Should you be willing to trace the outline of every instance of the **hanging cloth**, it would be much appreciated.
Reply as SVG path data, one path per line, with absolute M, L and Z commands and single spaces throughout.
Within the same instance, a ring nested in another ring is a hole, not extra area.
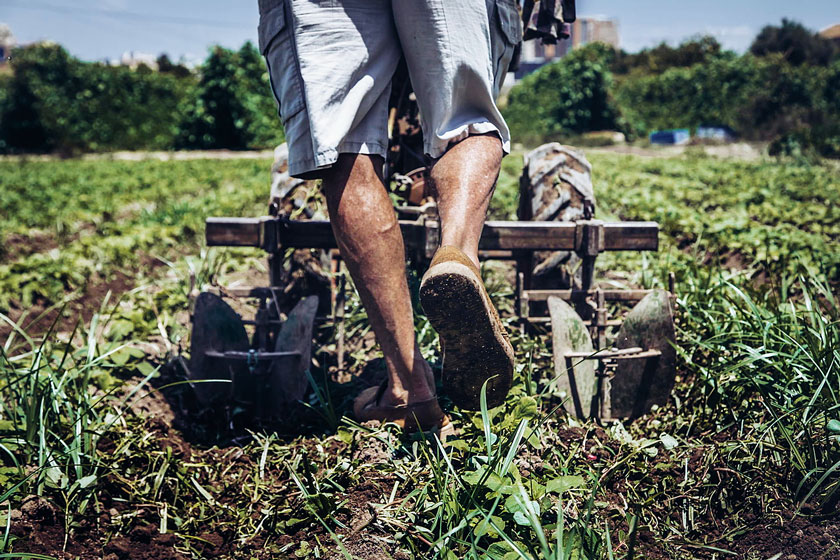
M 524 40 L 540 38 L 543 44 L 555 44 L 560 39 L 568 39 L 570 35 L 570 24 L 576 20 L 575 0 L 525 0 L 522 13 L 524 30 Z M 537 12 L 533 13 L 536 6 Z

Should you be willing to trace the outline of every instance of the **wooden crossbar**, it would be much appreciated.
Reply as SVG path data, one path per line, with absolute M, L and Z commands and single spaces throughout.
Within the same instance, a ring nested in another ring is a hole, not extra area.
M 584 224 L 596 224 L 603 229 L 601 251 L 656 251 L 658 247 L 658 224 L 654 222 L 619 222 L 611 223 L 581 222 L 573 223 L 550 222 L 487 221 L 480 242 L 480 251 L 553 251 L 557 250 L 576 251 L 581 249 L 580 227 Z M 253 218 L 207 218 L 206 223 L 206 241 L 208 246 L 258 247 L 273 253 L 281 248 L 314 248 L 331 249 L 337 247 L 329 221 L 297 221 L 268 216 Z M 399 222 L 407 247 L 417 249 L 436 248 L 439 235 L 439 227 L 436 221 L 431 219 L 423 219 L 416 221 L 403 220 Z

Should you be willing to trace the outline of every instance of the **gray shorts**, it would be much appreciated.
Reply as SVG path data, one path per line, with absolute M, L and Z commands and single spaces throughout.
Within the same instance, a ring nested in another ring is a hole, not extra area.
M 278 104 L 289 148 L 291 175 L 300 175 L 333 165 L 340 153 L 358 153 L 385 156 L 388 145 L 388 106 L 392 78 L 400 59 L 404 55 L 417 99 L 424 136 L 424 152 L 434 158 L 442 156 L 450 144 L 473 134 L 497 133 L 502 140 L 505 152 L 509 152 L 509 131 L 495 101 L 516 45 L 523 33 L 515 0 L 260 0 L 259 47 L 266 60 L 273 91 Z

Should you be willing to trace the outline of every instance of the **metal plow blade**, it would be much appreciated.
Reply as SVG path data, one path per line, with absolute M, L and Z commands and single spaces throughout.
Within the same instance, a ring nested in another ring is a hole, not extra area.
M 675 382 L 676 366 L 675 331 L 673 313 L 668 292 L 661 290 L 655 290 L 640 301 L 626 317 L 618 333 L 615 346 L 620 349 L 637 347 L 650 351 L 658 351 L 661 355 L 619 361 L 611 382 L 610 401 L 612 418 L 636 418 L 648 412 L 654 404 L 662 406 L 667 402 Z
M 294 354 L 275 359 L 269 374 L 267 393 L 267 414 L 282 417 L 284 405 L 303 399 L 309 387 L 306 372 L 310 367 L 313 329 L 319 302 L 318 296 L 310 296 L 301 300 L 291 311 L 282 326 L 276 340 L 275 353 L 288 352 Z
M 564 405 L 568 413 L 581 418 L 589 418 L 598 408 L 594 401 L 597 397 L 596 361 L 584 359 L 578 355 L 590 355 L 594 353 L 593 345 L 589 330 L 581 318 L 567 302 L 557 297 L 548 297 L 548 304 L 552 329 L 554 362 L 556 371 L 555 392 L 564 398 Z
M 233 380 L 247 375 L 247 367 L 243 364 L 233 364 L 208 356 L 208 352 L 247 351 L 249 347 L 248 337 L 240 317 L 232 308 L 219 297 L 211 293 L 203 292 L 197 298 L 193 314 L 193 327 L 191 341 L 191 354 L 188 374 L 191 380 Z M 212 382 L 193 383 L 196 396 L 203 405 L 208 406 L 229 400 L 233 392 L 232 383 Z

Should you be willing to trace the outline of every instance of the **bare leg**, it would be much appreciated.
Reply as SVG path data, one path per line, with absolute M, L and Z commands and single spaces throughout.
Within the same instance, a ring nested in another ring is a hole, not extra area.
M 438 209 L 441 221 L 441 246 L 456 246 L 478 266 L 478 245 L 487 211 L 499 173 L 503 152 L 500 139 L 494 134 L 471 136 L 454 145 L 432 165 L 431 178 L 437 197 Z
M 341 252 L 359 293 L 377 339 L 382 349 L 388 370 L 388 387 L 382 398 L 382 404 L 389 405 L 411 404 L 431 399 L 434 394 L 429 382 L 432 378 L 429 366 L 422 357 L 415 339 L 413 312 L 405 272 L 405 257 L 404 244 L 393 207 L 381 178 L 382 160 L 379 156 L 341 154 L 336 164 L 324 177 L 323 184 L 332 226 Z
M 502 404 L 512 384 L 514 369 L 514 352 L 501 321 L 482 283 L 478 266 L 478 246 L 487 209 L 499 171 L 503 152 L 500 141 L 495 135 L 471 136 L 452 147 L 432 166 L 431 177 L 436 191 L 442 231 L 442 243 L 422 281 L 420 292 L 421 302 L 429 320 L 439 334 L 443 355 L 443 382 L 452 401 L 463 409 L 479 409 L 482 387 L 487 386 L 487 403 L 491 408 Z

